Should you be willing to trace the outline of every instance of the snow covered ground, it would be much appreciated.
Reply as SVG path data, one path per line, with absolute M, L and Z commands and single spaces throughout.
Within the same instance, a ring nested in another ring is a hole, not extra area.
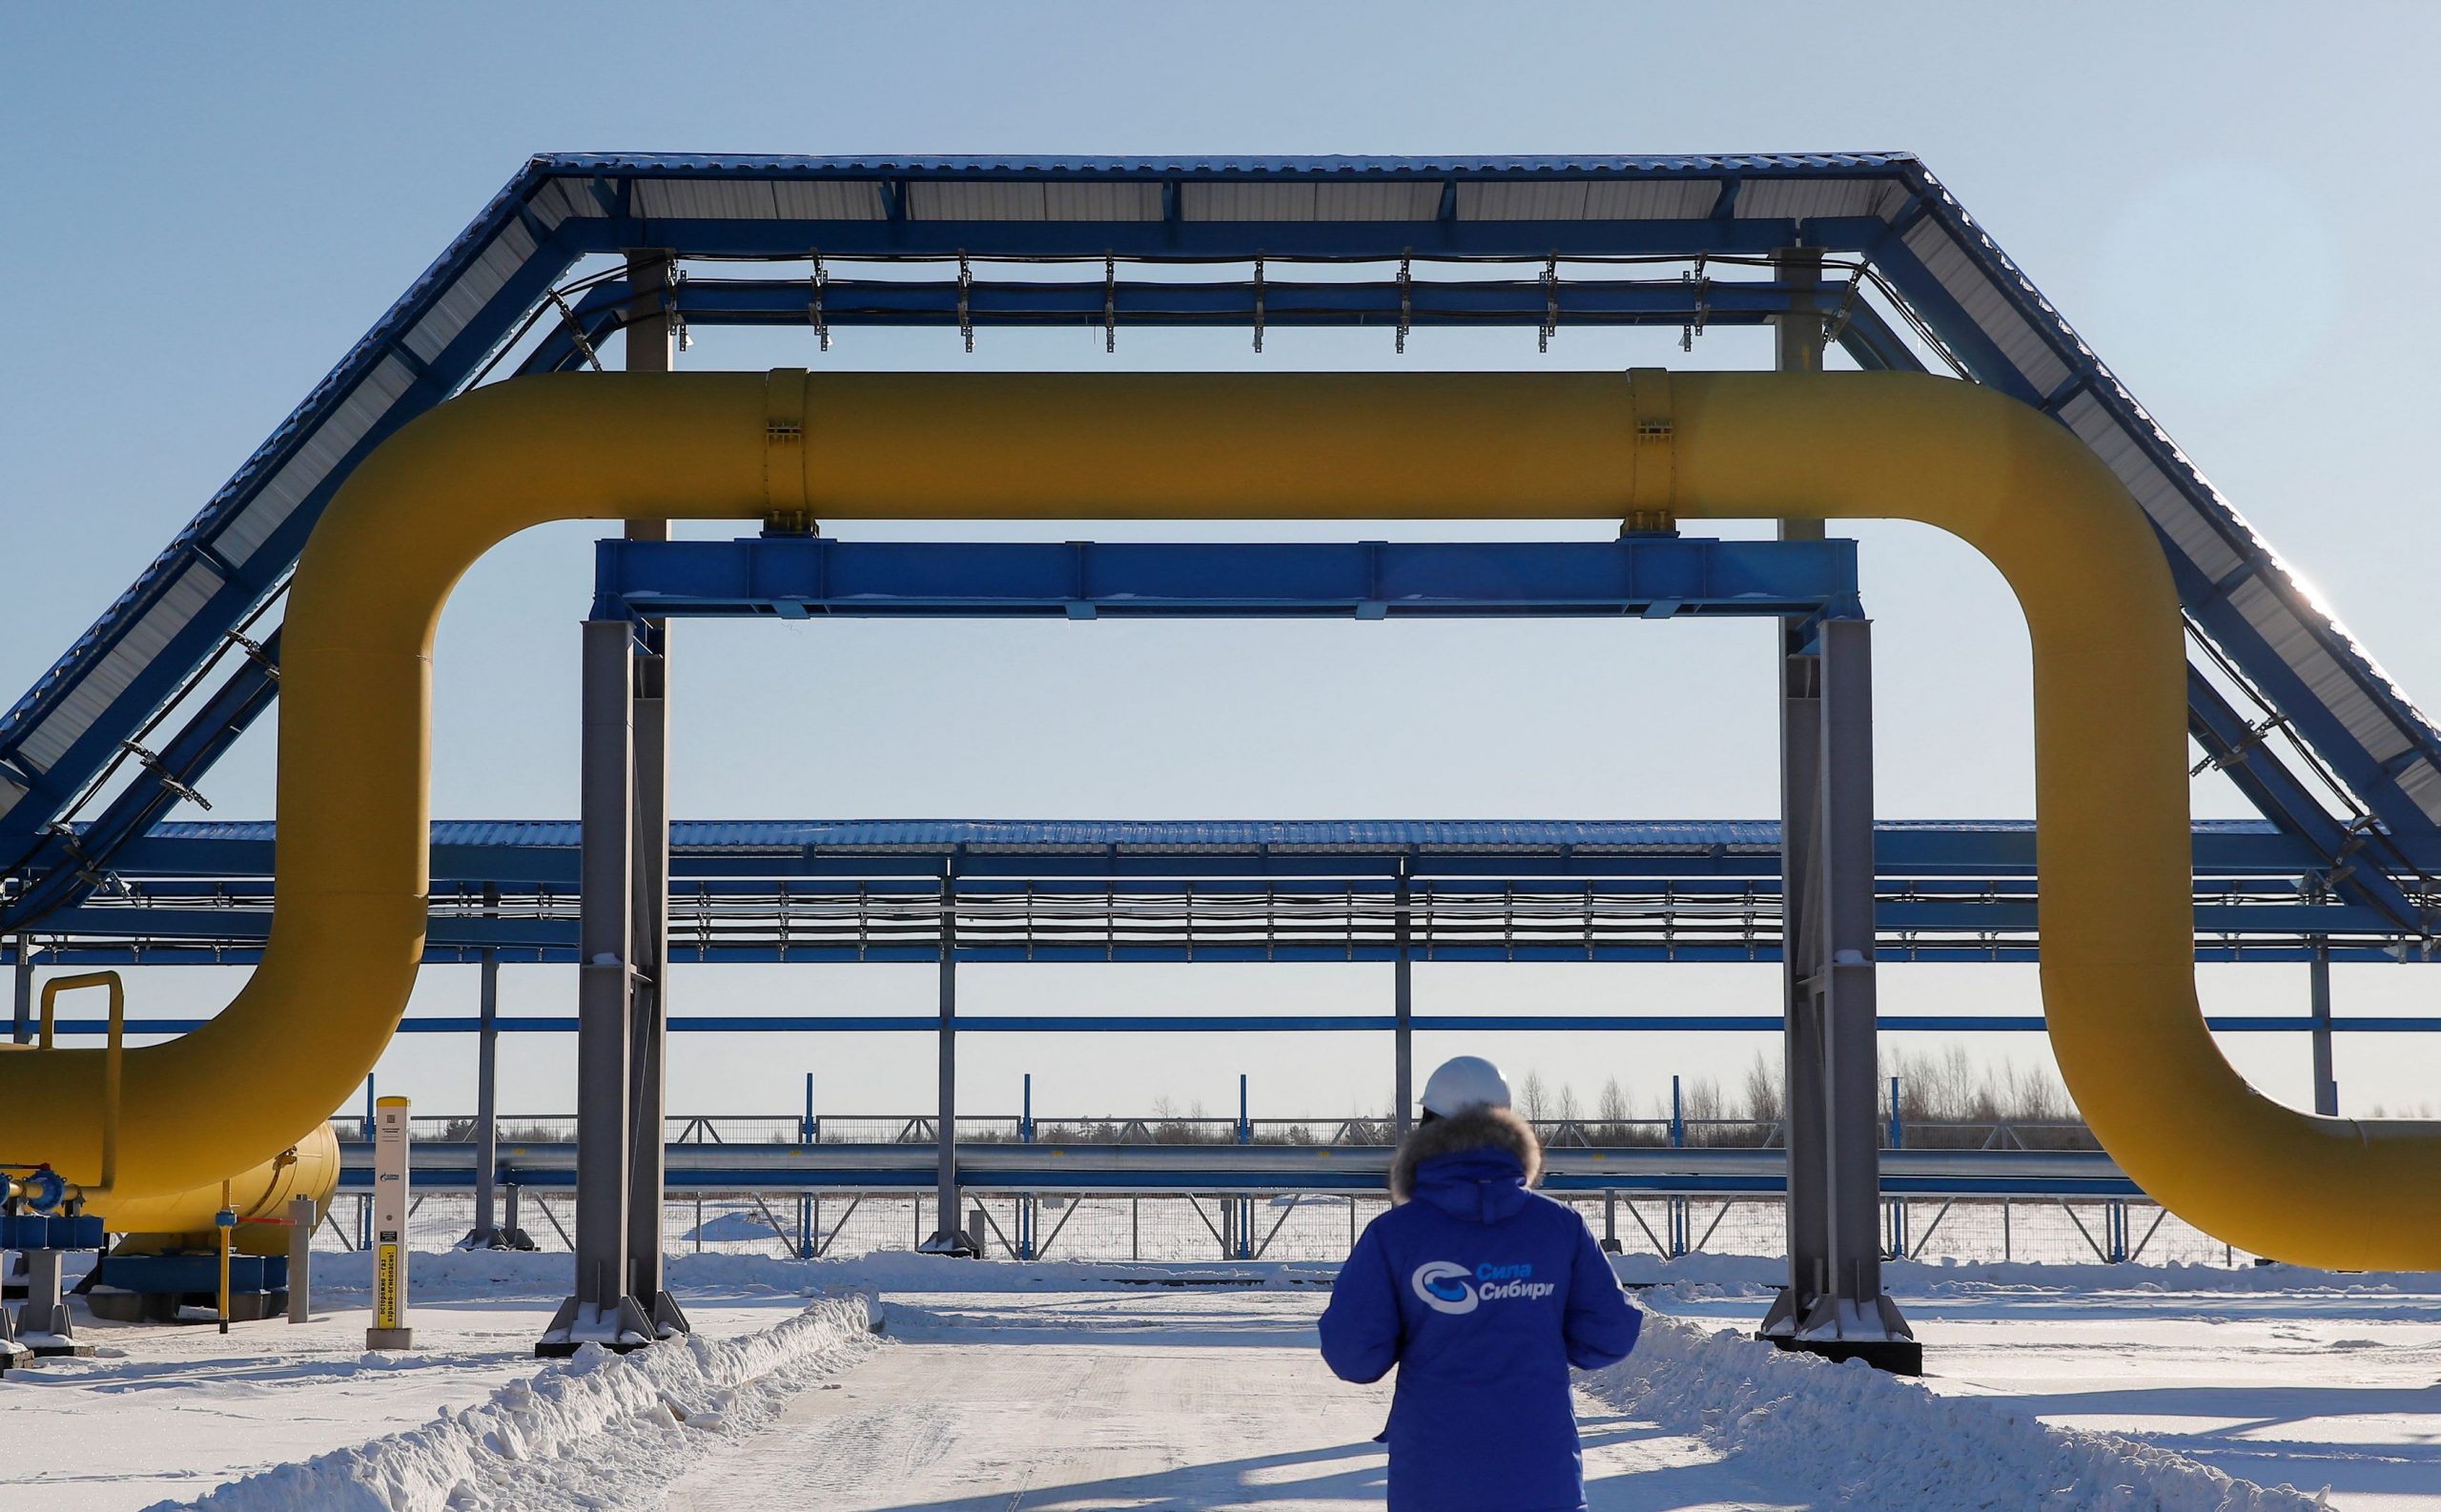
M 705 1254 L 671 1269 L 704 1342 L 630 1358 L 537 1363 L 529 1348 L 566 1280 L 566 1256 L 418 1256 L 416 1352 L 364 1356 L 361 1257 L 323 1257 L 318 1321 L 212 1328 L 91 1327 L 105 1356 L 9 1373 L 0 1391 L 12 1453 L 0 1464 L 0 1507 L 11 1512 L 129 1512 L 157 1503 L 242 1512 L 330 1507 L 477 1509 L 826 1507 L 826 1512 L 1263 1506 L 1327 1512 L 1380 1503 L 1379 1392 L 1330 1381 L 1311 1354 L 1329 1265 L 967 1264 L 893 1254 L 806 1265 L 747 1255 Z M 1926 1342 L 1933 1378 L 1922 1386 L 1778 1355 L 1724 1332 L 1751 1328 L 1774 1276 L 1768 1261 L 1703 1257 L 1668 1266 L 1648 1257 L 1622 1263 L 1658 1318 L 1638 1358 L 1588 1382 L 1581 1401 L 1596 1508 L 2156 1507 L 2181 1512 L 2271 1512 L 2313 1503 L 2261 1487 L 2302 1486 L 2347 1512 L 2441 1512 L 2441 1279 L 2210 1267 L 1894 1266 L 1893 1286 Z M 889 1340 L 865 1337 L 862 1287 L 880 1291 Z M 1139 1284 L 1235 1274 L 1253 1287 Z
M 2433 1512 L 2441 1507 L 2441 1277 L 2423 1275 L 2334 1276 L 2282 1267 L 1943 1267 L 1893 1265 L 1890 1283 L 1927 1347 L 1928 1386 L 1945 1397 L 1986 1399 L 2060 1426 L 2132 1435 L 2245 1480 L 2331 1491 L 2331 1505 L 2352 1512 Z M 1738 1275 L 1754 1262 L 1699 1259 L 1675 1268 L 1651 1261 L 1623 1268 L 1667 1283 L 1646 1294 L 1656 1307 L 1715 1326 L 1747 1323 L 1771 1290 L 1771 1268 Z M 1704 1279 L 1671 1280 L 1681 1270 Z

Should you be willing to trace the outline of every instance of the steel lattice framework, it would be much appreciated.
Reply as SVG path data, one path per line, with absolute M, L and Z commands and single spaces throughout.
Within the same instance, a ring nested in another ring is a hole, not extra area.
M 137 580 L 0 720 L 0 931 L 79 937 L 143 923 L 125 909 L 179 901 L 174 881 L 144 876 L 141 838 L 277 696 L 277 600 L 319 511 L 353 467 L 388 435 L 453 394 L 494 376 L 583 366 L 631 319 L 801 327 L 821 347 L 837 328 L 1039 325 L 1231 327 L 1259 342 L 1273 325 L 1414 327 L 1470 323 L 1536 328 L 1540 346 L 1579 326 L 1750 324 L 1807 317 L 1862 368 L 1940 366 L 2041 408 L 2095 448 L 2153 519 L 2196 633 L 2189 725 L 2205 752 L 2259 806 L 2284 851 L 2260 893 L 2207 887 L 2198 948 L 2290 950 L 2323 918 L 2340 949 L 2423 954 L 2441 859 L 2441 734 L 2175 446 L 2026 277 L 1919 161 L 1897 153 L 1562 158 L 865 158 L 563 155 L 537 157 L 513 178 Z M 1682 936 L 1687 949 L 1769 950 L 1768 927 L 1746 931 L 1746 903 L 1635 885 L 1572 946 L 1672 952 L 1677 923 L 1731 908 L 1736 929 Z M 792 949 L 798 902 L 764 888 L 786 942 L 729 928 L 745 905 L 703 905 L 707 950 Z M 635 249 L 666 250 L 688 275 L 642 300 L 612 258 Z M 2012 829 L 1989 825 L 1979 865 L 1995 885 L 1980 919 L 2005 920 Z M 1893 946 L 1949 932 L 1904 911 L 1961 906 L 1885 888 Z M 125 938 L 160 960 L 204 936 L 144 928 Z M 1169 950 L 1198 950 L 1209 915 L 1159 925 Z M 2032 943 L 2005 922 L 1963 930 L 1986 948 Z M 2292 921 L 2291 904 L 2328 901 L 2362 913 Z M 248 930 L 235 927 L 207 949 L 242 957 Z M 1339 923 L 1345 950 L 1364 930 Z

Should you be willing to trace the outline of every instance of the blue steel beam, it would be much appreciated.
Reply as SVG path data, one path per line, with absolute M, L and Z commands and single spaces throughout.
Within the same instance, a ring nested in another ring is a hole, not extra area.
M 1266 327 L 1395 326 L 1403 317 L 1415 328 L 1477 325 L 1555 326 L 1557 335 L 1578 326 L 1678 325 L 1700 317 L 1720 325 L 1756 325 L 1799 307 L 1829 317 L 1842 302 L 1837 286 L 1798 291 L 1762 277 L 1708 282 L 1700 287 L 1674 277 L 1655 281 L 1561 279 L 1549 286 L 1529 276 L 1508 279 L 1390 279 L 1312 282 L 1267 276 L 1259 292 L 1252 280 L 1193 283 L 1127 280 L 1018 281 L 975 278 L 963 288 L 954 280 L 829 279 L 823 287 L 819 319 L 831 326 L 1070 326 L 1087 327 L 1252 326 L 1259 312 Z M 679 286 L 676 307 L 690 323 L 805 326 L 816 323 L 809 281 L 689 279 Z
M 1144 544 L 1079 542 L 930 543 L 767 537 L 725 541 L 598 541 L 595 617 L 760 616 L 793 620 L 819 616 L 1135 617 L 1614 617 L 1859 615 L 1853 541 L 1775 541 L 1650 537 L 1586 541 L 1451 544 L 1405 542 Z

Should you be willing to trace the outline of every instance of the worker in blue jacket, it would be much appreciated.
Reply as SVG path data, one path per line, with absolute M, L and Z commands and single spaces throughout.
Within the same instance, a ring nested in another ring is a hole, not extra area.
M 1394 1207 L 1369 1224 L 1342 1270 L 1319 1326 L 1323 1359 L 1341 1379 L 1365 1384 L 1400 1366 L 1387 1427 L 1389 1512 L 1574 1512 L 1585 1505 L 1581 1449 L 1573 1413 L 1569 1367 L 1600 1369 L 1628 1356 L 1642 1321 L 1583 1219 L 1569 1207 L 1534 1192 L 1542 1152 L 1530 1128 L 1510 1111 L 1508 1085 L 1488 1060 L 1462 1055 L 1435 1071 L 1425 1090 L 1423 1121 L 1400 1148 L 1390 1175 Z

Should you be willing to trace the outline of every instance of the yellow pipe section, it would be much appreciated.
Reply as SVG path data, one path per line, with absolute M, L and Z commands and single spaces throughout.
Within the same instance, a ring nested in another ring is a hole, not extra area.
M 2056 423 L 1991 391 L 1915 375 L 842 375 L 575 374 L 518 379 L 458 398 L 404 428 L 358 468 L 320 520 L 298 566 L 284 632 L 276 916 L 264 961 L 229 1011 L 179 1041 L 130 1051 L 118 1182 L 129 1195 L 191 1188 L 266 1159 L 322 1118 L 357 1086 L 393 1032 L 418 969 L 425 913 L 430 655 L 441 605 L 464 568 L 509 533 L 555 520 L 819 518 L 1061 519 L 1905 518 L 1952 531 L 1996 562 L 2027 613 L 2034 651 L 2043 987 L 2054 1044 L 2070 1091 L 2105 1146 L 2154 1197 L 2208 1232 L 2268 1257 L 2342 1268 L 2441 1267 L 2441 1124 L 2319 1119 L 2262 1098 L 2229 1068 L 2204 1025 L 2193 985 L 2182 628 L 2168 572 L 2141 511 L 2097 458 Z M 100 1056 L 83 1050 L 0 1057 L 0 1158 L 48 1158 L 74 1177 L 97 1163 Z
M 57 997 L 68 991 L 98 987 L 108 990 L 107 1043 L 103 1052 L 98 1179 L 77 1188 L 86 1211 L 104 1217 L 112 1231 L 133 1236 L 121 1250 L 135 1253 L 215 1244 L 214 1216 L 238 1194 L 246 1195 L 236 1210 L 241 1226 L 231 1241 L 239 1254 L 285 1255 L 285 1236 L 270 1234 L 292 1196 L 312 1196 L 318 1216 L 327 1210 L 341 1173 L 336 1132 L 323 1121 L 289 1149 L 235 1176 L 184 1191 L 135 1197 L 123 1196 L 113 1185 L 122 1094 L 124 1054 L 125 991 L 118 972 L 104 971 L 52 977 L 42 985 L 37 1045 L 42 1052 L 54 1051 Z
M 294 1197 L 308 1196 L 316 1202 L 316 1222 L 327 1212 L 341 1173 L 338 1135 L 330 1124 L 322 1121 L 288 1149 L 229 1179 L 238 1222 L 233 1244 L 238 1254 L 280 1257 L 287 1254 L 287 1206 Z M 111 1231 L 127 1235 L 115 1253 L 138 1254 L 212 1247 L 216 1241 L 215 1216 L 222 1202 L 222 1182 L 211 1182 L 161 1195 L 92 1202 L 91 1210 L 103 1216 Z
M 107 989 L 107 1037 L 103 1053 L 99 1172 L 95 1184 L 82 1188 L 78 1197 L 89 1202 L 109 1198 L 114 1179 L 122 1096 L 125 1010 L 125 991 L 117 971 L 104 971 L 52 977 L 44 984 L 40 996 L 38 1049 L 47 1052 L 55 1049 L 56 1001 L 66 991 L 96 987 Z

